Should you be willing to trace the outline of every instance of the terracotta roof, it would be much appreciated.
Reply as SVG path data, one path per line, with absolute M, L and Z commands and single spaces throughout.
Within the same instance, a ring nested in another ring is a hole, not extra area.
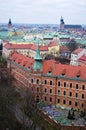
M 33 44 L 13 44 L 7 43 L 7 45 L 6 43 L 4 47 L 8 49 L 31 49 L 35 51 L 36 51 L 37 47 L 37 45 Z M 40 51 L 48 51 L 48 46 L 42 46 L 41 44 L 40 49 Z
M 57 46 L 58 45 L 57 42 L 53 41 L 54 42 L 49 42 L 51 43 L 47 46 L 50 47 Z
M 66 78 L 76 78 L 78 74 L 80 75 L 80 79 L 86 80 L 86 66 L 75 66 L 69 65 L 58 63 L 54 60 L 44 60 L 43 63 L 43 69 L 42 67 L 43 71 L 43 74 L 49 74 L 47 73 L 51 72 L 52 76 L 62 76 L 63 72 L 64 73 Z M 23 55 L 16 52 L 14 52 L 11 57 L 12 60 L 15 60 L 13 61 L 21 65 L 21 66 L 25 66 L 23 67 L 27 68 L 31 67 L 34 63 L 34 59 L 33 59 L 29 57 L 27 57 Z
M 48 51 L 48 46 L 40 46 L 40 51 Z
M 30 49 L 33 44 L 13 44 L 7 43 L 7 45 L 6 43 L 4 47 L 8 49 Z
M 52 75 L 55 76 L 61 76 L 62 74 L 62 72 L 64 72 L 65 69 L 65 77 L 68 78 L 76 78 L 78 73 L 80 74 L 80 78 L 84 80 L 86 79 L 86 66 L 75 66 L 63 64 L 59 63 L 58 65 L 54 60 L 47 60 L 49 61 L 44 61 L 43 64 L 43 73 L 46 74 L 48 73 L 49 69 L 52 70 Z
M 37 45 L 35 44 L 33 44 L 30 49 L 36 51 L 37 47 Z
M 79 61 L 84 62 L 85 61 L 86 63 L 86 55 L 81 56 L 78 60 Z
M 16 52 L 15 52 L 11 55 L 11 59 L 15 61 L 14 62 L 19 64 L 20 66 L 24 66 L 26 68 L 32 67 L 30 66 L 33 65 L 34 61 L 35 60 L 29 57 L 27 57 L 23 55 Z
M 40 51 L 48 51 L 48 46 L 41 46 L 43 45 L 39 46 Z M 36 43 L 35 45 L 34 43 L 31 47 L 32 50 L 36 51 L 37 47 Z
M 79 54 L 83 49 L 81 48 L 79 48 L 77 49 L 71 53 L 75 54 Z

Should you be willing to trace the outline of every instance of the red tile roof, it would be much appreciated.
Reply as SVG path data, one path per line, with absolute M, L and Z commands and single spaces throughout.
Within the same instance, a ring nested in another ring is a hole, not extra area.
M 66 78 L 76 78 L 78 74 L 80 75 L 80 79 L 86 80 L 86 66 L 75 66 L 69 65 L 58 63 L 54 60 L 44 60 L 43 63 L 43 74 L 49 74 L 47 73 L 52 72 L 52 76 L 61 76 L 63 73 L 64 72 Z M 22 66 L 25 66 L 23 67 L 27 68 L 31 67 L 34 63 L 34 59 L 30 58 L 16 52 L 14 52 L 11 57 L 12 61 L 13 59 L 14 61 Z
M 44 61 L 43 64 L 43 73 L 46 74 L 50 71 L 48 70 L 52 70 L 52 75 L 55 76 L 61 76 L 63 73 L 65 69 L 65 77 L 70 78 L 76 78 L 77 75 L 80 71 L 80 78 L 84 80 L 86 79 L 86 66 L 75 66 L 63 64 L 59 63 L 58 65 L 54 60 L 47 60 L 49 61 Z
M 7 45 L 6 43 L 4 47 L 8 49 L 30 49 L 33 44 L 13 44 L 7 43 Z
M 50 47 L 57 46 L 58 45 L 57 42 L 53 41 L 54 42 L 49 42 L 51 43 L 47 46 Z
M 42 46 L 41 44 L 40 49 L 40 51 L 48 51 L 48 46 Z
M 4 47 L 8 49 L 31 49 L 35 51 L 36 51 L 37 47 L 37 45 L 33 44 L 13 44 L 7 43 L 7 45 L 6 43 Z M 48 46 L 42 46 L 41 44 L 40 49 L 40 51 L 48 51 Z
M 81 48 L 79 48 L 77 49 L 71 53 L 75 54 L 79 54 L 83 49 Z
M 79 61 L 84 62 L 85 61 L 86 63 L 86 55 L 81 56 L 78 60 Z
M 15 61 L 16 64 L 17 62 L 20 66 L 24 66 L 26 68 L 32 67 L 30 66 L 33 65 L 34 61 L 35 60 L 29 57 L 27 57 L 23 55 L 16 52 L 15 52 L 11 55 L 11 59 Z

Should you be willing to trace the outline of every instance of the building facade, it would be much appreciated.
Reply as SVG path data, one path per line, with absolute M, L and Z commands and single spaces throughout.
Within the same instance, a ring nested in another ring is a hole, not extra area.
M 86 110 L 86 67 L 84 66 L 74 66 L 55 63 L 57 62 L 53 60 L 42 60 L 42 58 L 40 54 L 39 48 L 37 48 L 36 53 L 36 55 L 34 59 L 32 58 L 26 57 L 23 55 L 16 52 L 13 53 L 10 60 L 8 60 L 8 68 L 11 68 L 11 74 L 13 75 L 19 85 L 20 83 L 25 89 L 25 87 L 30 88 L 34 97 L 34 99 L 36 102 L 40 102 L 42 101 L 48 104 L 49 104 L 53 105 L 57 107 L 68 108 L 73 108 L 77 110 L 79 109 L 82 110 Z
M 71 59 L 70 64 L 73 65 L 86 65 L 86 49 L 84 48 L 79 48 L 77 49 L 71 53 Z

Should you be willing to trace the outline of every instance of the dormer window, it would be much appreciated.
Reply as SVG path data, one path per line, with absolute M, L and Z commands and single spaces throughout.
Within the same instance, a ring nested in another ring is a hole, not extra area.
M 48 74 L 52 74 L 52 67 L 50 67 L 48 71 Z
M 78 78 L 80 78 L 80 75 L 75 76 Z
M 62 73 L 62 76 L 65 76 L 65 73 Z
M 76 78 L 80 78 L 80 71 L 78 71 L 77 75 L 76 73 Z
M 50 74 L 53 72 L 49 71 L 47 72 Z
M 62 73 L 60 74 L 63 76 L 67 75 L 66 74 L 66 69 L 63 69 Z
M 48 71 L 48 74 L 51 75 L 52 73 L 52 71 Z
M 18 64 L 20 64 L 22 60 L 23 59 L 19 59 L 18 62 Z

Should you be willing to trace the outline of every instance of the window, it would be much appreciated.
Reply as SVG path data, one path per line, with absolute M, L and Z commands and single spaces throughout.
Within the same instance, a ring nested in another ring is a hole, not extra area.
M 82 94 L 82 98 L 84 99 L 84 94 Z
M 82 103 L 81 105 L 82 109 L 84 107 L 84 103 Z
M 58 81 L 58 86 L 60 86 L 60 81 Z
M 44 90 L 45 94 L 47 91 L 46 87 Z
M 72 83 L 70 83 L 70 88 L 72 88 Z
M 73 104 L 72 103 L 72 101 L 69 101 L 69 105 Z
M 76 92 L 75 97 L 78 97 L 78 93 L 77 94 Z
M 72 96 L 72 92 L 71 93 L 70 91 L 69 96 Z
M 64 82 L 64 87 L 66 87 L 66 82 Z
M 53 73 L 51 72 L 53 71 L 48 71 L 49 74 Z
M 52 81 L 50 81 L 50 85 L 52 85 Z
M 82 90 L 85 90 L 85 85 L 82 85 Z
M 80 75 L 75 76 L 78 78 L 80 78 Z
M 75 102 L 75 106 L 78 106 L 78 102 Z
M 47 80 L 46 81 L 45 79 L 44 84 L 47 84 Z
M 39 92 L 39 88 L 37 88 L 37 94 Z
M 31 83 L 33 83 L 33 79 L 31 79 Z
M 76 89 L 78 89 L 78 84 L 76 84 Z
M 63 100 L 63 104 L 66 104 L 66 102 L 67 101 Z
M 65 76 L 65 73 L 62 73 L 62 76 Z
M 66 95 L 66 91 L 65 92 L 64 90 L 63 95 Z
M 52 98 L 50 96 L 50 102 L 52 102 Z
M 60 95 L 60 90 L 58 90 L 58 95 Z
M 57 99 L 57 102 L 60 103 L 60 99 Z
M 39 84 L 39 80 L 38 78 L 36 83 Z
M 50 89 L 50 95 L 52 93 L 52 89 Z
M 47 97 L 44 97 L 44 100 L 47 101 Z

